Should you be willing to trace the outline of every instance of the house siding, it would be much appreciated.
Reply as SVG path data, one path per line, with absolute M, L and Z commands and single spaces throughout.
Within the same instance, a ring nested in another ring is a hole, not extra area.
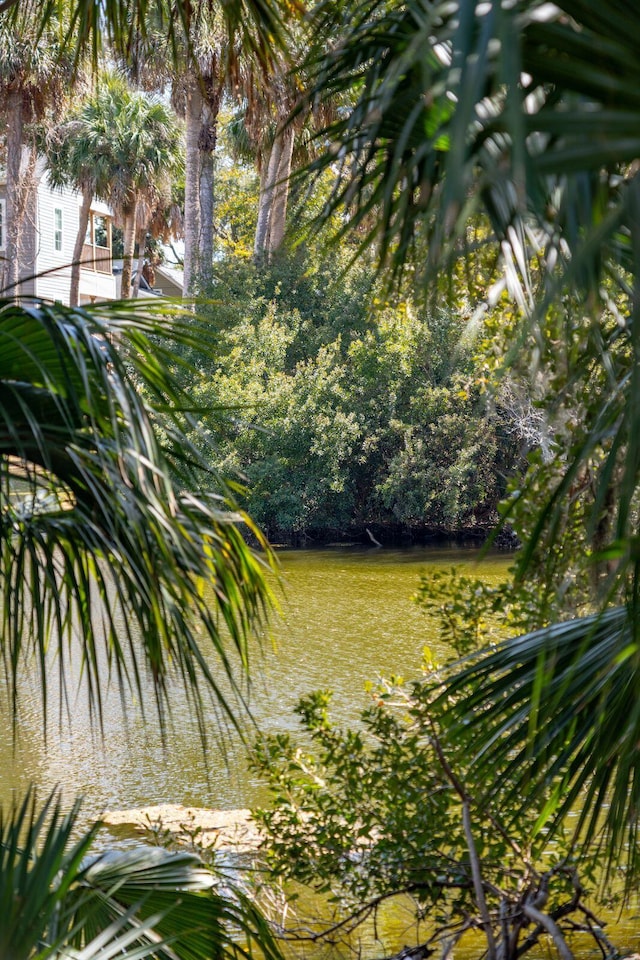
M 69 304 L 71 269 L 75 241 L 78 228 L 78 195 L 69 189 L 51 190 L 45 173 L 39 182 L 38 192 L 37 267 L 36 294 L 44 299 L 56 300 Z M 55 250 L 55 209 L 62 209 L 62 247 L 60 251 Z
M 24 296 L 34 296 L 68 305 L 70 297 L 71 265 L 79 222 L 80 195 L 67 188 L 53 190 L 49 184 L 46 172 L 42 164 L 37 172 L 38 179 L 29 201 L 22 239 L 22 262 L 20 294 Z M 80 280 L 80 295 L 83 302 L 94 300 L 113 300 L 116 295 L 116 282 L 113 274 L 103 273 L 97 276 L 95 271 L 82 269 Z M 62 250 L 55 250 L 55 209 L 62 210 Z M 95 209 L 102 214 L 109 214 L 108 208 L 103 204 L 96 202 Z M 6 184 L 0 183 L 0 198 L 6 198 Z

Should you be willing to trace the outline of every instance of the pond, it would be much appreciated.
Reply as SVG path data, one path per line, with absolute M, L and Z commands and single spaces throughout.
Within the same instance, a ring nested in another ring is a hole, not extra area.
M 365 704 L 364 683 L 381 674 L 418 675 L 425 644 L 444 654 L 433 624 L 412 600 L 421 574 L 461 565 L 486 580 L 497 581 L 505 576 L 511 558 L 502 553 L 480 558 L 478 549 L 421 548 L 397 550 L 352 548 L 283 552 L 279 555 L 283 577 L 280 619 L 274 622 L 272 638 L 265 638 L 254 650 L 249 701 L 256 723 L 264 730 L 294 728 L 298 722 L 291 709 L 301 694 L 320 688 L 333 690 L 336 717 L 345 720 L 354 718 Z M 196 726 L 183 697 L 175 696 L 167 747 L 163 748 L 152 706 L 147 706 L 147 724 L 135 704 L 129 704 L 125 723 L 117 693 L 107 698 L 103 738 L 91 725 L 83 697 L 72 705 L 73 722 L 58 729 L 58 704 L 52 689 L 47 743 L 43 743 L 41 707 L 37 690 L 24 696 L 19 725 L 19 743 L 14 751 L 9 717 L 0 717 L 0 801 L 6 804 L 15 788 L 24 789 L 31 780 L 45 791 L 59 783 L 68 797 L 82 792 L 86 817 L 98 816 L 103 810 L 170 802 L 229 809 L 251 806 L 262 798 L 261 787 L 247 771 L 244 751 L 237 737 L 225 735 L 221 744 L 215 712 L 211 712 L 212 737 L 205 758 Z

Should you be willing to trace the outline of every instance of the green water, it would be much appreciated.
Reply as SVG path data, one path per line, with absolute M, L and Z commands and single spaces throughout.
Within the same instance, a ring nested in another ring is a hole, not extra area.
M 341 719 L 353 719 L 365 703 L 364 684 L 380 674 L 417 675 L 425 644 L 444 654 L 431 622 L 412 600 L 421 574 L 462 564 L 488 581 L 504 577 L 510 559 L 502 554 L 478 560 L 477 550 L 415 549 L 396 551 L 350 548 L 312 551 L 289 551 L 279 554 L 282 567 L 281 619 L 274 622 L 272 638 L 255 645 L 252 662 L 252 684 L 248 698 L 255 721 L 265 730 L 293 728 L 297 722 L 291 708 L 301 694 L 320 687 L 334 690 L 335 713 Z M 250 806 L 262 797 L 261 787 L 247 772 L 244 751 L 236 736 L 225 737 L 224 750 L 214 735 L 205 758 L 187 703 L 178 692 L 173 699 L 173 717 L 166 750 L 162 745 L 150 695 L 145 724 L 138 704 L 128 701 L 126 724 L 117 693 L 107 697 L 103 735 L 92 729 L 86 704 L 82 695 L 71 706 L 72 722 L 59 726 L 59 706 L 52 688 L 47 744 L 43 742 L 41 705 L 37 691 L 25 693 L 19 725 L 19 742 L 14 752 L 9 717 L 0 717 L 0 801 L 7 802 L 15 787 L 22 789 L 32 780 L 45 790 L 60 783 L 66 795 L 84 794 L 86 817 L 98 816 L 103 810 L 166 802 L 183 803 L 228 809 Z M 216 732 L 219 722 L 212 707 L 209 726 Z
M 447 654 L 438 637 L 435 624 L 412 601 L 420 576 L 457 567 L 492 583 L 505 577 L 511 558 L 503 553 L 481 557 L 476 549 L 413 549 L 399 551 L 353 548 L 280 553 L 283 577 L 282 618 L 274 624 L 274 647 L 268 639 L 255 647 L 252 664 L 253 680 L 249 700 L 256 723 L 264 730 L 296 729 L 297 721 L 291 709 L 301 694 L 321 687 L 334 690 L 334 716 L 350 722 L 367 702 L 364 683 L 380 674 L 418 675 L 425 645 L 440 657 Z M 59 726 L 55 690 L 51 699 L 48 743 L 43 743 L 41 706 L 36 689 L 25 695 L 19 723 L 19 742 L 14 749 L 9 716 L 0 714 L 0 801 L 5 802 L 33 780 L 43 792 L 59 784 L 68 799 L 80 793 L 85 796 L 84 813 L 88 821 L 104 811 L 167 802 L 227 809 L 249 807 L 265 800 L 264 789 L 247 770 L 244 749 L 236 736 L 226 735 L 224 745 L 213 737 L 205 758 L 195 725 L 183 697 L 176 693 L 167 747 L 163 748 L 151 708 L 145 724 L 138 704 L 128 702 L 126 725 L 117 694 L 107 698 L 103 737 L 91 728 L 87 708 L 82 696 L 71 706 L 72 722 Z M 396 907 L 380 915 L 377 932 L 384 942 L 377 941 L 370 929 L 360 947 L 365 957 L 382 956 L 412 941 L 409 915 Z M 635 917 L 628 915 L 619 927 L 627 947 L 639 948 Z M 456 951 L 456 960 L 469 960 L 477 954 Z M 212 730 L 220 729 L 213 707 L 209 719 Z M 315 960 L 324 956 L 316 950 L 307 952 Z M 590 949 L 580 956 L 594 956 Z

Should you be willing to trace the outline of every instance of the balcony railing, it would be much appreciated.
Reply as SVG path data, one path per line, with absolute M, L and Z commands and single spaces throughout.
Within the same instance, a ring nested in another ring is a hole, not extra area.
M 108 274 L 112 274 L 112 266 L 111 253 L 109 248 L 90 244 L 83 245 L 82 262 L 82 269 Z

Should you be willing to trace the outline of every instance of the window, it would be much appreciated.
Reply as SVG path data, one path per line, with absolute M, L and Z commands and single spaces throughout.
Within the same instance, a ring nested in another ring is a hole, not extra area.
M 94 241 L 95 245 L 104 248 L 108 247 L 108 242 L 107 221 L 105 216 L 94 215 Z
M 62 218 L 63 213 L 61 208 L 54 208 L 54 249 L 57 251 L 62 251 L 62 231 L 63 227 Z
M 0 199 L 0 250 L 5 248 L 6 215 L 6 202 L 4 199 Z

